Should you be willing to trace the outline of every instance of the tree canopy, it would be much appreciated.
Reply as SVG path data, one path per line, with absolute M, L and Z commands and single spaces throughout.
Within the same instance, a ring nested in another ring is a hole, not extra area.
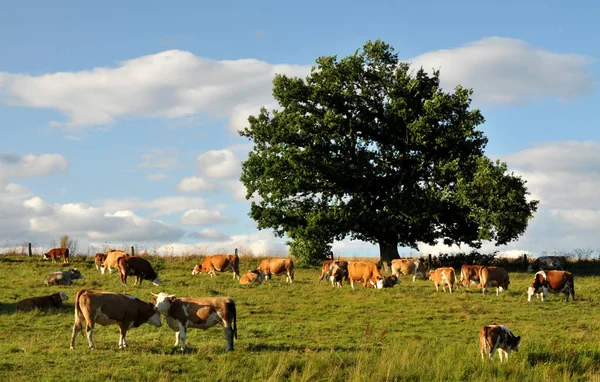
M 484 150 L 488 140 L 477 127 L 485 122 L 481 112 L 470 107 L 472 90 L 458 86 L 451 92 L 444 92 L 440 85 L 440 71 L 429 74 L 421 68 L 414 71 L 408 63 L 400 61 L 391 46 L 377 40 L 366 44 L 352 55 L 339 59 L 335 56 L 319 57 L 306 79 L 276 75 L 273 81 L 273 95 L 280 107 L 271 111 L 262 108 L 258 115 L 248 117 L 249 126 L 238 132 L 253 141 L 253 148 L 244 164 L 241 179 L 250 196 L 257 193 L 263 200 L 252 203 L 250 215 L 258 224 L 259 229 L 272 228 L 277 235 L 306 240 L 315 235 L 317 243 L 347 237 L 379 244 L 382 261 L 398 258 L 398 245 L 415 248 L 419 242 L 434 244 L 441 240 L 446 244 L 464 244 L 478 248 L 486 240 L 502 245 L 514 240 L 524 233 L 529 220 L 537 209 L 538 200 L 527 200 L 526 180 L 507 171 L 506 164 L 486 158 Z

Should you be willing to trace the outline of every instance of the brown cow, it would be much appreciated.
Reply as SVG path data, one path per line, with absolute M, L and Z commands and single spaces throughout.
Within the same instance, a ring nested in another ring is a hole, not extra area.
M 229 270 L 233 272 L 233 278 L 240 279 L 239 264 L 239 258 L 237 254 L 237 248 L 234 255 L 222 254 L 207 256 L 203 259 L 202 263 L 195 266 L 192 272 L 192 275 L 196 275 L 202 273 L 207 273 L 211 275 L 211 277 L 216 277 L 216 271 L 220 272 L 224 272 Z
M 568 301 L 570 294 L 573 302 L 575 301 L 575 297 L 573 275 L 571 272 L 565 271 L 550 270 L 548 271 L 540 271 L 536 273 L 531 287 L 528 288 L 528 301 L 531 301 L 532 297 L 535 293 L 537 297 L 542 296 L 542 301 L 546 301 L 548 290 L 552 293 L 565 293 L 565 301 Z
M 426 272 L 427 272 L 425 265 L 420 260 L 408 259 L 395 259 L 391 261 L 392 274 L 400 278 L 400 273 L 406 275 L 413 274 L 413 282 L 415 281 L 417 276 L 427 280 Z
M 136 277 L 136 280 L 134 285 L 141 284 L 144 279 L 151 281 L 154 285 L 158 286 L 160 285 L 160 281 L 159 277 L 147 260 L 139 257 L 127 256 L 118 258 L 118 268 L 121 278 L 122 284 L 127 285 L 127 276 L 132 275 Z
M 485 354 L 488 353 L 490 362 L 492 361 L 496 350 L 498 350 L 500 362 L 507 361 L 511 351 L 518 352 L 521 338 L 520 336 L 516 336 L 511 332 L 509 328 L 503 325 L 490 325 L 481 328 L 479 336 L 480 350 L 482 359 L 485 360 Z
M 95 266 L 98 271 L 101 267 L 104 261 L 106 260 L 107 254 L 103 253 L 97 253 L 95 256 Z
M 63 263 L 69 263 L 69 249 L 67 248 L 56 248 L 52 249 L 43 255 L 43 260 L 52 259 L 52 262 L 56 262 L 57 259 L 62 258 L 63 258 Z
M 292 283 L 294 278 L 294 264 L 292 258 L 266 258 L 261 261 L 257 269 L 262 271 L 265 276 L 265 280 L 269 280 L 272 275 L 280 276 L 286 274 L 286 282 Z
M 491 266 L 483 266 L 479 272 L 479 276 L 480 282 L 478 286 L 482 288 L 482 294 L 486 294 L 488 287 L 496 287 L 497 296 L 501 292 L 508 289 L 510 282 L 508 274 L 505 269 L 501 267 Z
M 429 273 L 428 278 L 433 281 L 437 292 L 439 292 L 439 286 L 442 286 L 444 292 L 446 292 L 446 285 L 448 285 L 450 293 L 452 293 L 452 289 L 454 288 L 456 280 L 455 276 L 455 272 L 454 268 L 450 267 L 441 267 L 443 268 L 438 268 L 434 270 Z
M 60 291 L 51 295 L 35 297 L 28 298 L 21 300 L 16 303 L 16 310 L 26 310 L 56 308 L 61 308 L 63 301 L 67 300 L 68 298 L 64 292 Z
M 319 283 L 325 278 L 329 279 L 334 265 L 336 265 L 341 268 L 342 272 L 346 272 L 345 277 L 348 282 L 349 282 L 347 275 L 347 269 L 348 261 L 344 260 L 324 260 L 322 264 L 321 273 L 319 279 Z
M 476 285 L 480 283 L 479 275 L 480 269 L 481 271 L 482 266 L 478 265 L 466 265 L 466 264 L 461 267 L 461 274 L 458 286 L 459 285 L 465 287 L 470 290 L 470 284 L 472 283 Z
M 186 345 L 187 329 L 192 328 L 207 329 L 217 324 L 223 327 L 226 339 L 226 352 L 234 350 L 234 338 L 237 339 L 236 309 L 234 301 L 228 297 L 196 298 L 176 298 L 175 295 L 170 295 L 162 292 L 157 295 L 153 293 L 153 299 L 157 309 L 165 316 L 168 326 L 176 332 L 175 347 L 181 342 L 181 350 L 185 353 Z
M 363 287 L 372 286 L 376 287 L 378 289 L 382 289 L 384 284 L 384 278 L 377 267 L 376 263 L 368 262 L 349 262 L 348 267 L 348 271 L 350 282 L 352 289 L 354 289 L 354 281 L 362 281 Z
M 250 270 L 240 278 L 240 284 L 246 285 L 256 283 L 261 284 L 263 280 L 263 275 L 262 271 L 258 270 Z
M 127 344 L 126 338 L 127 330 L 132 327 L 136 328 L 145 323 L 147 323 L 157 327 L 161 327 L 161 319 L 160 314 L 154 305 L 150 302 L 143 301 L 133 296 L 115 293 L 105 292 L 99 292 L 81 289 L 77 293 L 75 299 L 75 318 L 70 346 L 71 349 L 74 349 L 76 335 L 82 330 L 84 319 L 86 324 L 85 329 L 90 349 L 95 349 L 95 345 L 92 337 L 94 327 L 96 323 L 104 326 L 118 324 L 120 331 L 119 348 L 125 348 Z
M 102 274 L 104 274 L 107 268 L 109 271 L 109 273 L 112 273 L 112 269 L 118 269 L 118 260 L 120 257 L 129 256 L 125 251 L 119 250 L 110 249 L 107 251 L 107 255 L 101 267 Z

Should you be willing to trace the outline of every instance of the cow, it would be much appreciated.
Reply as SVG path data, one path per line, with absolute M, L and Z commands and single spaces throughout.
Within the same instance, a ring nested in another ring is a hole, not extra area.
M 95 256 L 95 266 L 97 270 L 101 270 L 100 269 L 104 261 L 106 260 L 107 254 L 103 253 L 97 253 Z
M 489 325 L 481 328 L 479 335 L 479 343 L 482 360 L 485 360 L 485 355 L 487 352 L 491 363 L 497 349 L 500 358 L 500 362 L 507 361 L 511 351 L 518 352 L 521 338 L 520 336 L 516 336 L 511 332 L 509 328 L 503 325 Z
M 192 272 L 192 275 L 196 275 L 202 273 L 207 273 L 211 275 L 211 277 L 216 277 L 216 271 L 220 272 L 224 272 L 229 270 L 233 272 L 233 279 L 240 279 L 239 264 L 239 258 L 237 254 L 237 248 L 234 255 L 222 254 L 206 256 L 201 263 L 195 266 Z
M 508 274 L 505 269 L 501 267 L 491 266 L 483 266 L 479 272 L 479 276 L 480 282 L 477 286 L 482 288 L 482 294 L 486 294 L 488 287 L 496 287 L 496 292 L 498 296 L 500 291 L 501 292 L 508 289 L 510 282 Z
M 38 309 L 42 310 L 52 308 L 60 309 L 62 306 L 63 301 L 67 300 L 68 298 L 64 292 L 60 291 L 51 295 L 35 297 L 28 298 L 21 300 L 16 303 L 16 310 L 29 310 Z
M 247 285 L 255 283 L 261 284 L 263 280 L 263 275 L 262 271 L 255 269 L 257 270 L 250 270 L 240 278 L 240 284 L 245 285 Z
M 54 248 L 49 251 L 43 255 L 43 260 L 46 260 L 51 259 L 53 263 L 54 261 L 55 263 L 58 258 L 63 258 L 63 263 L 69 263 L 69 249 L 67 248 Z
M 152 325 L 156 327 L 161 327 L 161 318 L 160 314 L 153 303 L 140 300 L 134 296 L 108 292 L 100 292 L 82 289 L 77 292 L 75 299 L 75 317 L 72 335 L 70 345 L 70 349 L 74 349 L 76 335 L 80 332 L 85 321 L 85 331 L 90 349 L 95 349 L 95 345 L 92 337 L 95 324 L 99 324 L 103 326 L 112 325 L 119 325 L 120 331 L 119 348 L 124 349 L 127 345 L 126 335 L 128 329 L 132 327 L 136 328 L 145 323 Z
M 536 273 L 531 287 L 528 288 L 528 301 L 530 301 L 535 293 L 537 297 L 542 296 L 542 301 L 546 301 L 548 291 L 554 293 L 565 293 L 565 301 L 569 301 L 569 295 L 571 295 L 573 301 L 575 301 L 575 297 L 573 275 L 571 272 L 565 271 L 550 270 L 548 271 L 540 271 Z
M 103 275 L 108 268 L 110 274 L 112 273 L 112 269 L 118 269 L 118 260 L 120 257 L 129 256 L 125 251 L 120 250 L 108 249 L 106 258 L 101 266 L 101 271 Z
M 543 256 L 534 260 L 532 264 L 529 264 L 528 268 L 528 272 L 533 272 L 551 270 L 567 270 L 567 260 L 565 256 Z
M 151 281 L 154 285 L 158 286 L 160 285 L 160 281 L 159 277 L 147 260 L 139 257 L 129 256 L 123 256 L 118 259 L 118 268 L 121 278 L 122 284 L 127 285 L 127 276 L 131 275 L 136 277 L 135 285 L 139 283 L 140 287 L 143 279 Z
M 181 350 L 185 354 L 187 331 L 190 328 L 207 329 L 217 324 L 223 327 L 226 339 L 226 352 L 234 350 L 234 338 L 237 339 L 236 306 L 233 300 L 229 297 L 189 298 L 181 298 L 161 292 L 157 295 L 153 293 L 153 300 L 158 311 L 165 316 L 168 326 L 175 331 L 175 347 L 181 342 Z
M 348 262 L 345 260 L 324 260 L 322 264 L 321 270 L 321 274 L 319 278 L 319 283 L 324 279 L 330 279 L 332 269 L 333 269 L 334 265 L 338 266 L 344 274 L 344 278 L 349 282 L 347 274 L 347 268 Z
M 399 278 L 401 273 L 405 275 L 413 274 L 413 283 L 418 276 L 424 279 L 427 279 L 426 274 L 427 271 L 425 265 L 420 260 L 408 259 L 395 259 L 391 261 L 392 274 Z
M 349 262 L 348 267 L 348 271 L 350 282 L 352 289 L 354 289 L 354 281 L 362 281 L 363 287 L 372 286 L 376 287 L 378 289 L 382 289 L 384 284 L 384 278 L 377 267 L 376 263 L 368 262 Z
M 454 268 L 450 267 L 443 267 L 430 271 L 428 279 L 433 281 L 437 292 L 439 292 L 439 286 L 442 286 L 444 292 L 446 292 L 446 286 L 448 286 L 451 294 L 455 285 L 456 280 Z
M 332 284 L 332 286 L 341 288 L 344 279 L 346 279 L 349 283 L 348 267 L 347 269 L 348 264 L 345 260 L 344 262 L 337 264 L 339 263 L 332 263 L 330 267 L 329 275 L 329 279 Z
M 271 279 L 272 275 L 280 276 L 286 274 L 286 282 L 292 283 L 294 278 L 294 264 L 292 258 L 266 258 L 261 261 L 258 266 L 257 269 L 263 272 L 265 276 L 265 280 Z
M 467 287 L 465 288 L 470 289 L 470 284 L 472 283 L 476 285 L 480 283 L 479 277 L 479 273 L 482 267 L 481 265 L 465 265 L 467 264 L 461 266 L 461 272 L 459 284 L 457 285 Z
M 386 276 L 384 278 L 383 288 L 391 288 L 398 284 L 400 284 L 400 278 L 397 276 L 393 274 L 394 275 Z
M 45 280 L 45 284 L 49 286 L 54 285 L 72 285 L 74 279 L 82 279 L 84 278 L 80 271 L 76 268 L 66 271 L 59 271 L 55 272 L 48 276 Z

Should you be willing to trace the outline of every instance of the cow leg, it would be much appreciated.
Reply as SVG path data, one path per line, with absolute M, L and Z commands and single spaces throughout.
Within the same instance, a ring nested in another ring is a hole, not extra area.
M 120 329 L 120 333 L 119 348 L 123 349 L 126 348 L 127 345 L 126 336 L 127 331 L 128 323 L 123 323 L 119 325 Z
M 451 284 L 448 285 L 449 289 L 449 292 L 452 293 L 453 293 L 453 288 Z
M 226 340 L 226 345 L 225 352 L 234 351 L 234 339 L 233 328 L 232 330 L 231 324 L 226 323 L 223 328 L 224 328 L 224 333 Z
M 354 290 L 355 289 L 354 286 L 354 280 L 352 279 L 350 279 L 351 288 Z
M 109 267 L 108 266 L 109 274 L 112 274 L 112 269 L 113 268 Z
M 181 322 L 178 322 L 179 334 L 179 338 L 181 342 L 181 349 L 182 353 L 185 353 L 186 349 L 186 345 L 187 329 Z
M 496 287 L 497 296 L 499 296 L 500 288 L 501 287 Z
M 174 346 L 176 347 L 179 346 L 180 340 L 180 331 L 176 331 L 175 334 L 175 342 Z
M 121 274 L 121 280 L 124 285 L 127 285 L 127 273 L 123 274 Z
M 70 349 L 72 350 L 74 349 L 75 339 L 78 333 L 81 331 L 82 327 L 81 322 L 78 322 L 76 318 L 76 321 L 73 327 L 72 336 L 70 343 Z
M 489 359 L 492 363 L 494 355 L 498 347 L 498 342 L 496 342 L 492 348 L 491 347 L 489 355 Z
M 94 350 L 95 349 L 95 345 L 93 341 L 93 325 L 89 324 L 86 324 L 86 334 L 88 342 L 90 349 Z

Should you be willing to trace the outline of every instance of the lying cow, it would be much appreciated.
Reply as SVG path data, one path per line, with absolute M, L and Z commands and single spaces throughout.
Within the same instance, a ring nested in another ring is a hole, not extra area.
M 540 271 L 536 273 L 531 287 L 528 288 L 528 301 L 531 301 L 534 294 L 538 297 L 542 295 L 542 301 L 546 301 L 548 291 L 556 294 L 561 293 L 565 293 L 565 301 L 568 301 L 570 294 L 573 302 L 575 299 L 573 273 L 566 271 L 562 271 L 550 270 L 548 271 Z
M 95 266 L 97 270 L 101 269 L 101 267 L 104 261 L 106 260 L 107 254 L 103 253 L 97 253 L 95 256 Z
M 60 291 L 51 295 L 35 297 L 28 298 L 21 300 L 16 303 L 16 310 L 29 310 L 38 309 L 42 310 L 51 308 L 55 308 L 57 309 L 63 307 L 63 301 L 67 300 L 68 298 L 64 292 Z
M 136 280 L 134 285 L 141 284 L 144 279 L 151 281 L 154 285 L 159 286 L 160 282 L 158 275 L 153 269 L 150 263 L 145 259 L 139 257 L 129 256 L 119 257 L 118 264 L 118 268 L 121 278 L 122 284 L 127 285 L 127 276 L 135 276 Z
M 363 287 L 373 286 L 378 289 L 382 289 L 385 281 L 376 264 L 371 262 L 349 262 L 348 267 L 348 271 L 350 282 L 352 289 L 354 289 L 354 282 L 358 281 L 362 281 Z
M 392 274 L 399 278 L 401 273 L 405 275 L 413 274 L 413 282 L 416 280 L 417 276 L 425 280 L 428 277 L 426 275 L 427 271 L 425 265 L 420 260 L 406 259 L 395 259 L 391 261 Z
M 497 349 L 500 358 L 500 362 L 508 361 L 511 350 L 512 351 L 518 352 L 521 338 L 520 336 L 516 336 L 511 332 L 509 328 L 503 325 L 491 325 L 482 327 L 479 335 L 480 351 L 482 359 L 485 360 L 485 354 L 487 353 L 491 362 Z
M 162 292 L 157 295 L 153 293 L 153 300 L 158 311 L 165 316 L 167 324 L 176 332 L 174 346 L 178 346 L 181 340 L 181 348 L 182 352 L 186 352 L 186 345 L 187 329 L 192 328 L 204 329 L 205 330 L 217 324 L 223 327 L 226 339 L 226 352 L 234 350 L 234 338 L 237 339 L 236 308 L 234 301 L 228 297 L 196 298 L 176 298 L 175 295 L 170 295 Z
M 69 263 L 69 249 L 67 248 L 56 248 L 52 249 L 43 255 L 43 260 L 46 260 L 51 259 L 54 263 L 58 258 L 63 258 L 63 263 Z
M 433 281 L 437 292 L 439 292 L 439 286 L 442 286 L 444 292 L 446 292 L 446 286 L 448 286 L 451 294 L 455 285 L 456 280 L 454 268 L 450 267 L 442 267 L 434 270 L 429 273 L 428 278 Z
M 383 288 L 391 288 L 398 284 L 400 284 L 400 279 L 395 275 L 391 275 L 389 276 L 385 276 L 384 279 Z
M 236 251 L 235 255 L 223 254 L 207 256 L 203 259 L 202 263 L 195 266 L 192 272 L 192 275 L 196 275 L 202 273 L 207 273 L 211 275 L 211 277 L 216 277 L 216 271 L 220 272 L 231 271 L 233 272 L 233 278 L 240 279 L 239 264 L 239 258 Z
M 294 278 L 294 264 L 292 258 L 266 258 L 259 263 L 257 269 L 263 272 L 265 276 L 265 280 L 271 279 L 272 275 L 280 276 L 286 274 L 286 282 L 292 283 Z
M 507 290 L 510 283 L 509 277 L 507 272 L 504 268 L 500 267 L 492 266 L 483 266 L 479 272 L 479 276 L 480 282 L 478 286 L 482 288 L 482 294 L 486 294 L 488 287 L 496 287 L 496 291 L 497 295 L 505 290 Z
M 81 331 L 85 320 L 85 331 L 90 348 L 95 350 L 95 345 L 92 337 L 95 324 L 99 324 L 104 326 L 117 324 L 120 329 L 119 349 L 127 346 L 126 336 L 128 329 L 132 327 L 136 328 L 145 323 L 161 328 L 161 317 L 155 306 L 150 302 L 145 302 L 133 296 L 115 293 L 105 292 L 99 292 L 81 289 L 77 293 L 75 299 L 75 317 L 71 341 L 69 348 L 74 349 L 76 335 Z
M 51 285 L 72 285 L 74 279 L 83 279 L 83 275 L 81 273 L 78 269 L 74 268 L 67 271 L 59 271 L 55 272 L 48 276 L 45 280 L 45 284 L 50 286 Z
M 263 280 L 263 275 L 262 271 L 258 270 L 250 270 L 240 278 L 240 284 L 245 285 L 247 285 L 255 283 L 261 284 Z
M 544 256 L 536 259 L 528 267 L 528 272 L 533 272 L 551 270 L 567 270 L 567 260 L 565 256 Z
M 112 273 L 112 269 L 118 269 L 118 262 L 119 258 L 124 257 L 129 255 L 124 251 L 120 250 L 108 249 L 106 258 L 101 266 L 101 271 L 103 275 L 108 268 L 110 274 Z
M 479 277 L 479 273 L 482 267 L 483 266 L 477 265 L 463 265 L 461 268 L 461 274 L 459 282 L 459 285 L 470 289 L 470 285 L 473 284 L 477 285 L 480 281 Z

